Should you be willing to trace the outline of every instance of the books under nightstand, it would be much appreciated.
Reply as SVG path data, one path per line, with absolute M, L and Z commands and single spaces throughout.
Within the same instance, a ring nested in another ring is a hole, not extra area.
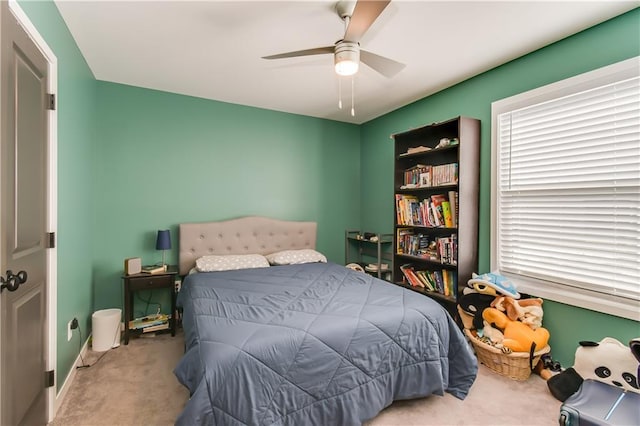
M 171 315 L 161 314 L 156 314 L 134 319 L 129 322 L 129 330 L 142 330 L 143 333 L 162 330 L 169 328 L 169 322 L 171 318 Z

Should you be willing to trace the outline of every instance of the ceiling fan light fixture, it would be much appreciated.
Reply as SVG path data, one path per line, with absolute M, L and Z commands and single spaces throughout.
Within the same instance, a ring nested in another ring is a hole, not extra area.
M 348 60 L 343 60 L 339 61 L 336 61 L 335 65 L 335 69 L 336 73 L 342 76 L 350 76 L 356 74 L 359 68 L 359 63 L 354 61 Z
M 359 47 L 357 43 L 341 41 L 336 45 L 334 57 L 335 70 L 338 75 L 345 76 L 350 76 L 356 74 L 359 68 L 360 56 Z

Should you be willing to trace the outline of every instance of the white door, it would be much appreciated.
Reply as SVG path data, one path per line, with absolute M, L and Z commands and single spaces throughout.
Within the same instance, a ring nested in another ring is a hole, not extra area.
M 46 373 L 47 357 L 46 239 L 47 128 L 47 61 L 10 12 L 7 1 L 0 1 L 1 36 L 0 100 L 1 105 L 0 140 L 1 144 L 0 179 L 1 224 L 0 229 L 0 276 L 4 284 L 0 297 L 0 344 L 1 412 L 0 425 L 41 425 L 47 422 L 47 397 L 48 377 Z

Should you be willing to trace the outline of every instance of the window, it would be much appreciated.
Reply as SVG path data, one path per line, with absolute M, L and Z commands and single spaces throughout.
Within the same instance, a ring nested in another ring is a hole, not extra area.
M 639 57 L 493 103 L 492 108 L 492 269 L 512 279 L 520 291 L 553 300 L 633 319 L 640 320 L 640 67 Z

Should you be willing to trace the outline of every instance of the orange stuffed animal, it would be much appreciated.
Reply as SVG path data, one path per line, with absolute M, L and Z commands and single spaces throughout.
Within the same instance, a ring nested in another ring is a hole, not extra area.
M 535 350 L 539 350 L 546 347 L 550 336 L 549 331 L 542 327 L 540 327 L 534 330 L 526 324 L 519 321 L 512 321 L 502 312 L 494 308 L 487 308 L 483 310 L 482 318 L 492 325 L 503 331 L 504 339 L 502 343 L 504 347 L 510 348 L 514 352 L 529 352 L 531 348 L 531 344 L 535 343 Z

